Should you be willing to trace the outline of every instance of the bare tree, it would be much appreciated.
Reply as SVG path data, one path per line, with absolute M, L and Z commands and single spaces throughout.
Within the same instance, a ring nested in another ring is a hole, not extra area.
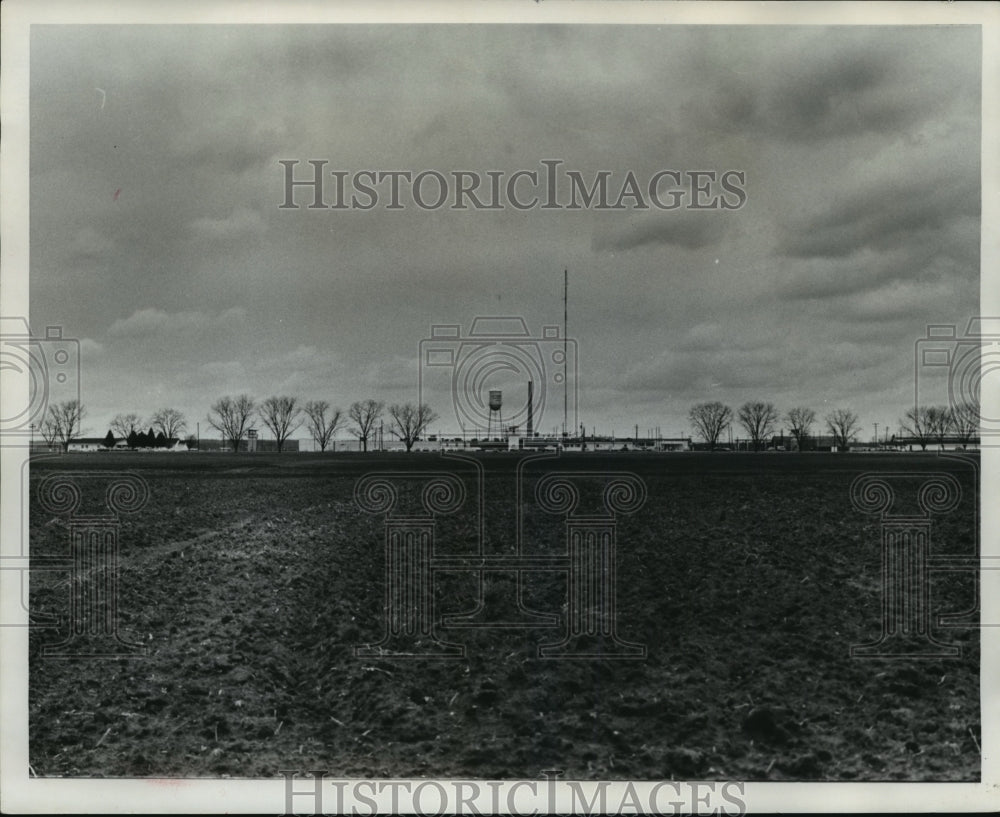
M 815 422 L 816 416 L 814 411 L 807 407 L 796 407 L 789 410 L 786 416 L 786 421 L 789 425 L 791 434 L 796 441 L 797 448 L 801 452 L 808 437 L 813 423 Z
M 932 407 L 924 406 L 917 406 L 906 411 L 900 422 L 901 427 L 920 444 L 922 450 L 926 450 L 927 444 L 933 439 L 934 413 Z
M 207 419 L 208 423 L 230 441 L 234 452 L 239 451 L 239 444 L 245 433 L 249 421 L 255 409 L 255 403 L 253 399 L 244 393 L 235 398 L 227 396 L 219 399 L 212 407 Z
M 299 428 L 302 422 L 299 418 L 301 410 L 295 397 L 283 396 L 273 396 L 266 399 L 258 408 L 258 413 L 263 423 L 274 434 L 278 453 L 282 451 L 285 442 L 292 433 Z
M 943 450 L 946 436 L 953 426 L 953 416 L 950 408 L 946 406 L 932 406 L 927 409 L 926 419 L 927 419 L 929 433 L 938 443 L 940 450 Z
M 332 413 L 327 418 L 327 412 L 331 410 L 329 402 L 322 401 L 311 401 L 305 404 L 304 410 L 307 418 L 306 422 L 307 428 L 313 439 L 320 448 L 321 452 L 326 450 L 344 419 L 340 409 L 332 409 Z
M 48 448 L 54 447 L 58 441 L 59 428 L 57 423 L 50 408 L 45 414 L 39 427 L 40 432 Z
M 51 417 L 54 433 L 54 441 L 62 445 L 63 450 L 67 452 L 70 442 L 82 435 L 82 421 L 86 413 L 84 408 L 79 400 L 73 399 L 49 407 L 49 413 Z
M 438 415 L 426 404 L 415 405 L 410 402 L 402 405 L 396 404 L 392 405 L 389 410 L 394 426 L 390 431 L 404 443 L 407 453 L 411 450 L 413 445 L 419 437 L 430 424 L 438 419 Z
M 847 409 L 836 409 L 825 417 L 827 427 L 833 437 L 838 450 L 848 450 L 851 442 L 855 440 L 860 430 L 859 418 L 855 413 Z
M 361 441 L 364 451 L 368 451 L 368 443 L 376 422 L 381 416 L 384 409 L 384 403 L 373 399 L 353 403 L 349 409 L 348 416 L 355 426 L 350 430 Z
M 714 450 L 723 431 L 729 426 L 732 416 L 732 410 L 719 401 L 698 404 L 691 408 L 689 415 L 689 419 L 699 435 L 709 444 L 710 449 Z
M 970 400 L 953 407 L 952 414 L 953 426 L 963 448 L 966 449 L 968 445 L 979 433 L 980 419 L 980 408 L 978 400 Z
M 773 404 L 760 401 L 749 401 L 738 409 L 738 417 L 739 421 L 749 434 L 755 451 L 760 449 L 762 441 L 766 439 L 769 434 L 773 434 L 775 424 L 778 419 L 778 412 Z
M 186 420 L 182 412 L 173 408 L 164 408 L 155 412 L 152 416 L 151 421 L 153 428 L 161 432 L 169 440 L 178 439 L 186 429 Z
M 141 416 L 133 412 L 125 414 L 121 413 L 116 415 L 111 421 L 110 426 L 116 437 L 125 438 L 134 430 L 142 427 L 142 421 Z

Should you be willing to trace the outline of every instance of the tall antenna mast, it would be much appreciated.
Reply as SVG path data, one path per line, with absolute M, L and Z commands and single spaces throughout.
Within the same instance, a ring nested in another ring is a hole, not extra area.
M 563 436 L 566 436 L 568 427 L 568 317 L 568 269 L 564 269 L 564 326 L 563 330 L 564 348 L 563 362 L 564 402 Z

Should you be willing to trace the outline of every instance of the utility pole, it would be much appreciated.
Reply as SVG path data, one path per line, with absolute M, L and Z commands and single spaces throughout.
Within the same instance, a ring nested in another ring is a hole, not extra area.
M 878 423 L 876 422 L 874 424 L 875 434 L 875 438 L 876 448 L 878 444 Z
M 564 407 L 563 435 L 566 435 L 568 428 L 568 267 L 564 271 L 564 320 L 563 337 L 564 341 L 563 358 Z

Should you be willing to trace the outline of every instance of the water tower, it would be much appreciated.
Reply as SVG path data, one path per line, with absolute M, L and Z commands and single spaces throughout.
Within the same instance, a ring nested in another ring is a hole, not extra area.
M 527 415 L 527 436 L 529 440 L 533 437 L 533 433 L 534 429 L 533 424 L 533 381 L 529 379 L 528 384 Z
M 495 417 L 496 426 L 499 436 L 503 437 L 503 430 L 501 413 L 502 403 L 502 391 L 498 389 L 493 389 L 489 391 L 489 397 L 488 404 L 489 410 L 487 434 L 487 439 L 492 439 L 492 433 Z

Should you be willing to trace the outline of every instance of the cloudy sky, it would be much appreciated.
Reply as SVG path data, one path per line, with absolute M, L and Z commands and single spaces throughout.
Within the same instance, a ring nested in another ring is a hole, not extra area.
M 569 336 L 575 341 L 579 419 L 588 430 L 689 435 L 688 410 L 696 401 L 770 399 L 783 411 L 795 405 L 856 410 L 869 437 L 875 424 L 894 424 L 913 399 L 915 343 L 931 324 L 965 324 L 979 305 L 981 40 L 978 28 L 953 27 L 359 26 L 34 26 L 31 43 L 31 319 L 33 327 L 56 324 L 81 341 L 86 432 L 103 435 L 113 414 L 175 406 L 203 428 L 210 403 L 223 394 L 290 394 L 342 406 L 370 396 L 391 403 L 425 398 L 441 416 L 436 431 L 457 430 L 450 368 L 421 369 L 421 344 L 435 324 L 460 324 L 466 336 L 476 316 L 522 316 L 544 359 L 542 431 L 561 424 L 563 395 L 541 327 L 563 323 L 563 269 L 569 269 Z M 503 210 L 389 209 L 284 209 L 284 160 L 299 160 L 296 178 L 307 178 L 310 159 L 327 161 L 327 171 L 542 171 L 542 160 L 559 160 L 588 180 L 607 170 L 614 196 L 630 170 L 643 183 L 659 170 L 743 171 L 746 200 L 740 209 Z M 524 403 L 522 376 L 498 370 L 478 385 L 503 385 L 509 414 Z

